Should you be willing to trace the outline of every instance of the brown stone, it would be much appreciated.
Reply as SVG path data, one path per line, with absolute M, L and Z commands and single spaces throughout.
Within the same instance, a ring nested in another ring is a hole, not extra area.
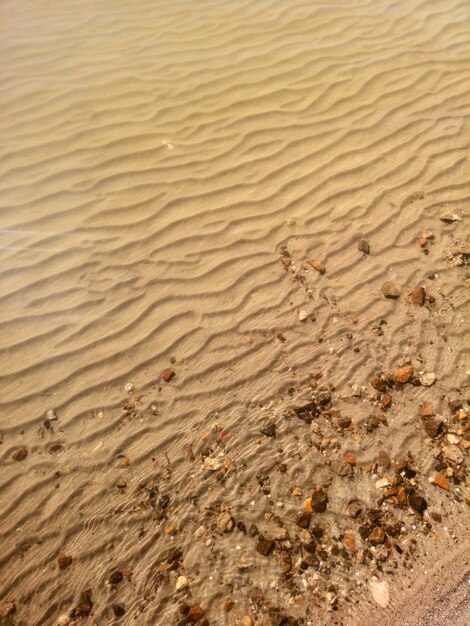
M 383 285 L 382 290 L 383 294 L 385 298 L 391 299 L 395 299 L 399 298 L 400 294 L 400 290 L 391 282 L 387 282 Z
M 349 428 L 352 422 L 351 418 L 346 416 L 338 416 L 336 420 L 337 425 L 342 429 Z
M 351 452 L 345 455 L 344 459 L 346 463 L 353 467 L 356 466 L 356 459 L 355 455 Z
M 424 498 L 416 493 L 410 493 L 408 496 L 408 503 L 412 509 L 421 514 L 427 508 L 427 504 Z
M 431 406 L 429 405 L 423 405 L 422 410 L 422 416 L 425 417 L 429 417 L 433 416 L 433 410 Z
M 124 489 L 125 488 L 127 484 L 126 481 L 122 478 L 120 479 L 119 479 L 117 483 L 117 487 L 120 489 Z
M 370 246 L 368 241 L 364 239 L 360 239 L 358 243 L 358 250 L 368 255 L 370 254 Z
M 424 287 L 417 287 L 412 291 L 411 296 L 411 302 L 415 305 L 419 306 L 423 306 L 425 301 L 426 293 Z
M 235 604 L 232 598 L 226 598 L 224 602 L 224 608 L 225 612 L 230 612 Z
M 72 563 L 72 556 L 63 554 L 58 557 L 57 561 L 59 569 L 65 569 L 69 567 Z
M 314 260 L 309 260 L 308 262 L 311 266 L 311 267 L 315 269 L 322 274 L 324 274 L 326 270 L 325 266 L 322 262 L 317 259 L 312 259 Z
M 443 423 L 441 420 L 434 418 L 427 418 L 423 420 L 423 427 L 426 433 L 430 438 L 434 438 L 439 435 L 442 431 L 443 427 Z
M 398 368 L 393 375 L 393 380 L 397 383 L 404 384 L 408 382 L 412 378 L 414 371 L 413 367 L 409 365 Z
M 370 381 L 373 388 L 380 392 L 385 392 L 386 389 L 384 380 L 379 376 L 376 376 Z
M 13 460 L 19 462 L 25 460 L 28 455 L 28 451 L 26 447 L 23 446 L 19 448 L 13 453 L 12 458 Z
M 297 518 L 296 522 L 298 526 L 305 529 L 309 527 L 311 520 L 311 513 L 304 511 L 299 514 Z
M 203 617 L 205 612 L 204 611 L 200 605 L 194 604 L 189 610 L 187 616 L 188 619 L 194 622 L 196 622 Z
M 357 502 L 353 502 L 349 504 L 348 505 L 346 509 L 346 513 L 349 517 L 353 518 L 357 518 L 360 514 L 362 510 L 362 508 Z
M 425 248 L 427 244 L 427 238 L 423 236 L 420 236 L 418 240 L 420 247 Z
M 446 477 L 441 474 L 437 474 L 435 478 L 434 479 L 434 484 L 435 484 L 442 489 L 448 491 L 450 490 L 449 483 Z
M 167 369 L 163 374 L 163 378 L 165 382 L 170 382 L 175 375 L 175 371 L 171 369 Z
M 263 537 L 260 537 L 256 545 L 256 551 L 262 555 L 265 556 L 269 556 L 269 555 L 272 551 L 274 547 L 274 542 L 271 540 L 267 539 Z
M 389 456 L 387 452 L 383 450 L 380 450 L 378 454 L 378 465 L 384 469 L 388 469 L 391 465 L 391 461 Z
M 319 513 L 324 512 L 327 507 L 328 497 L 326 493 L 321 488 L 317 488 L 313 493 L 311 497 L 311 502 L 313 511 Z
M 355 535 L 351 532 L 349 531 L 345 531 L 344 534 L 344 543 L 350 552 L 354 553 L 356 550 L 356 539 Z
M 388 395 L 384 395 L 381 400 L 381 403 L 382 409 L 386 410 L 387 409 L 391 406 L 392 401 L 392 397 Z
M 373 545 L 376 546 L 384 543 L 385 539 L 385 534 L 384 530 L 380 527 L 375 527 L 371 532 L 368 537 L 369 542 Z

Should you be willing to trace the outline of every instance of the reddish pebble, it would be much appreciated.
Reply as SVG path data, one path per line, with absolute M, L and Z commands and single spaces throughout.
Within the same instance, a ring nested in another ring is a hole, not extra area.
M 411 296 L 411 300 L 413 304 L 419 306 L 423 306 L 425 301 L 426 293 L 425 289 L 422 287 L 417 287 L 412 291 Z
M 315 260 L 310 260 L 309 263 L 311 267 L 315 269 L 322 274 L 324 274 L 326 270 L 326 266 L 320 261 L 317 259 L 313 259 Z
M 163 380 L 164 378 L 165 382 L 170 382 L 175 375 L 175 371 L 171 369 L 169 369 L 165 371 L 163 375 Z
M 448 481 L 446 477 L 441 474 L 437 474 L 435 478 L 434 479 L 434 483 L 439 487 L 444 490 L 449 491 L 450 489 Z
M 344 458 L 345 462 L 354 467 L 355 465 L 356 467 L 356 458 L 354 454 L 352 453 L 347 453 Z
M 57 560 L 58 565 L 59 569 L 65 569 L 69 567 L 72 563 L 72 557 L 69 555 L 62 554 L 64 555 L 59 556 Z

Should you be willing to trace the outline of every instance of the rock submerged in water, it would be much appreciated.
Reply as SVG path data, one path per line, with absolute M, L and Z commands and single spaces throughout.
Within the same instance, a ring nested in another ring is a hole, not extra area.
M 28 451 L 26 447 L 22 446 L 15 451 L 12 456 L 12 459 L 17 462 L 20 462 L 26 459 L 28 455 Z
M 390 598 L 389 591 L 389 587 L 387 581 L 370 581 L 369 586 L 372 596 L 375 601 L 380 607 L 385 608 L 388 606 Z
M 390 299 L 398 299 L 400 295 L 400 291 L 391 281 L 387 282 L 383 285 L 382 290 L 384 297 Z
M 265 537 L 260 537 L 256 545 L 256 551 L 260 554 L 264 556 L 269 556 L 269 555 L 272 551 L 274 547 L 274 543 L 272 540 L 264 538 Z
M 416 287 L 411 293 L 411 301 L 414 305 L 419 306 L 423 306 L 425 302 L 426 292 L 424 287 Z
M 360 239 L 357 246 L 359 251 L 363 252 L 364 254 L 369 255 L 370 253 L 370 247 L 369 242 L 365 239 Z
M 413 376 L 414 370 L 411 365 L 407 365 L 399 368 L 394 372 L 393 376 L 393 380 L 397 383 L 404 384 L 408 382 Z

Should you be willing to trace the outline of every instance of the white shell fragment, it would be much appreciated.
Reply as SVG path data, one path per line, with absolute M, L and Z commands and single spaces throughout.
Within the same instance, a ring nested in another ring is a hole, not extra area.
M 430 386 L 434 384 L 436 380 L 436 375 L 432 372 L 421 372 L 418 374 L 418 378 L 422 386 Z

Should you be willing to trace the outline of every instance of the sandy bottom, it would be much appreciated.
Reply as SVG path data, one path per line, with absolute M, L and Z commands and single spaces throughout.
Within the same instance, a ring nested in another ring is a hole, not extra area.
M 469 245 L 470 7 L 467 1 L 217 1 L 5 0 L 0 7 L 0 593 L 0 624 L 21 626 L 83 624 L 255 626 L 343 625 L 458 626 L 470 623 L 470 516 L 467 472 L 470 425 L 468 414 Z

